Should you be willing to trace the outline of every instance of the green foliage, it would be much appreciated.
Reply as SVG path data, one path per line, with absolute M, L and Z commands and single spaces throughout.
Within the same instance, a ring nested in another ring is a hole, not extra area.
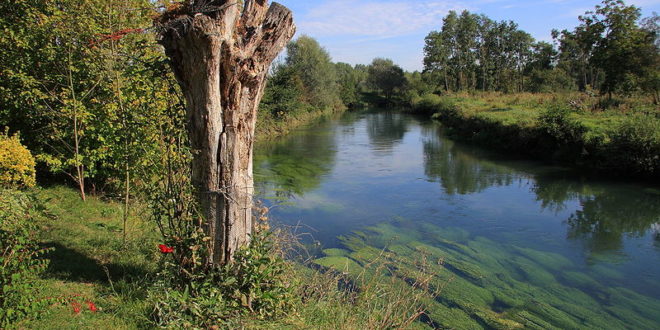
M 435 77 L 435 84 L 447 91 L 473 90 L 522 91 L 524 82 L 523 73 L 528 66 L 536 66 L 548 61 L 547 49 L 533 43 L 533 38 L 527 33 L 518 29 L 518 25 L 510 21 L 495 22 L 484 15 L 476 15 L 464 10 L 460 15 L 453 10 L 444 18 L 441 31 L 432 31 L 426 38 L 424 65 L 426 73 L 432 73 Z M 539 49 L 535 53 L 535 47 Z
M 385 96 L 387 100 L 391 100 L 391 99 L 395 92 L 400 91 L 405 87 L 406 80 L 405 78 L 403 69 L 397 65 L 390 59 L 376 58 L 371 63 L 368 68 L 368 72 L 367 83 L 373 88 L 377 90 Z
M 574 93 L 570 94 L 503 94 L 482 93 L 470 95 L 449 95 L 441 97 L 441 102 L 436 104 L 432 117 L 442 121 L 449 134 L 502 150 L 522 153 L 546 160 L 560 161 L 614 175 L 656 179 L 658 171 L 658 119 L 651 99 L 633 98 L 605 98 Z M 602 112 L 594 109 L 608 108 Z
M 639 173 L 648 172 L 660 173 L 660 119 L 645 115 L 633 115 L 625 120 L 616 131 L 611 134 L 611 143 L 612 152 L 607 155 L 613 158 L 610 162 L 617 164 L 625 164 L 625 167 Z
M 28 188 L 35 185 L 35 162 L 30 151 L 20 143 L 19 135 L 10 136 L 6 133 L 0 133 L 0 186 L 19 188 Z
M 412 107 L 415 112 L 425 113 L 428 114 L 432 114 L 439 111 L 443 102 L 443 98 L 435 94 L 425 94 L 417 98 L 412 101 Z
M 152 316 L 158 326 L 179 328 L 184 327 L 210 327 L 214 325 L 230 326 L 232 320 L 240 316 L 248 315 L 261 319 L 266 319 L 283 316 L 291 311 L 296 301 L 292 291 L 294 287 L 290 275 L 290 267 L 278 254 L 271 236 L 267 233 L 258 233 L 252 239 L 249 245 L 237 253 L 234 262 L 218 268 L 194 273 L 187 283 L 178 276 L 179 266 L 169 260 L 165 260 L 165 266 L 159 275 L 160 281 L 151 289 L 149 299 L 154 305 Z M 193 249 L 204 244 L 200 242 L 187 248 Z
M 34 196 L 22 192 L 2 189 L 0 193 L 0 266 L 0 317 L 0 328 L 12 328 L 16 323 L 24 318 L 37 315 L 50 301 L 44 300 L 36 300 L 35 295 L 38 289 L 35 283 L 37 276 L 44 271 L 48 264 L 46 260 L 39 259 L 48 249 L 41 248 L 35 239 L 36 222 L 42 207 Z
M 151 24 L 150 10 L 156 3 L 147 0 L 111 1 L 88 0 L 80 1 L 36 0 L 0 4 L 0 65 L 3 69 L 0 81 L 0 124 L 31 138 L 25 142 L 33 153 L 43 174 L 68 175 L 80 186 L 104 186 L 116 191 L 126 171 L 136 172 L 137 168 L 154 149 L 149 145 L 137 142 L 147 140 L 158 133 L 158 126 L 168 101 L 175 100 L 173 78 L 168 73 L 161 52 L 154 45 L 154 37 L 148 33 L 140 33 L 141 29 Z
M 550 70 L 534 69 L 529 73 L 529 77 L 526 83 L 526 90 L 532 92 L 536 93 L 567 92 L 572 91 L 577 89 L 575 82 L 562 68 L 556 68 L 558 69 Z
M 302 83 L 304 100 L 308 103 L 318 108 L 334 107 L 338 105 L 339 101 L 339 97 L 337 93 L 337 75 L 334 65 L 328 52 L 314 39 L 308 36 L 304 35 L 294 41 L 290 42 L 287 48 L 287 56 L 285 60 L 287 66 L 291 67 L 295 71 Z
M 346 63 L 336 63 L 335 66 L 337 74 L 337 82 L 339 89 L 339 95 L 344 105 L 350 108 L 354 108 L 361 105 L 361 99 L 360 95 L 363 90 L 368 74 L 365 66 L 356 66 L 354 67 Z
M 656 36 L 654 32 L 647 31 L 639 27 L 637 23 L 641 16 L 641 9 L 634 6 L 628 6 L 621 0 L 604 0 L 601 6 L 597 6 L 595 12 L 591 12 L 589 16 L 582 17 L 583 26 L 597 30 L 593 33 L 599 34 L 594 51 L 593 63 L 606 74 L 601 89 L 602 93 L 611 93 L 617 91 L 629 92 L 634 89 L 636 84 L 634 77 L 640 77 L 647 74 L 647 70 L 658 72 L 657 64 L 660 58 L 659 50 L 655 44 Z
M 552 105 L 544 112 L 539 117 L 539 122 L 538 127 L 555 141 L 556 144 L 561 145 L 575 143 L 582 141 L 582 136 L 586 129 L 577 121 L 571 118 L 571 110 L 565 106 L 557 105 Z
M 660 31 L 657 13 L 640 22 L 641 10 L 634 6 L 628 6 L 621 0 L 604 0 L 601 5 L 579 17 L 581 24 L 571 31 L 567 30 L 552 32 L 558 48 L 548 42 L 537 42 L 527 33 L 519 29 L 516 23 L 509 21 L 497 22 L 483 15 L 478 15 L 465 11 L 459 14 L 452 11 L 444 18 L 441 31 L 431 31 L 425 39 L 424 72 L 433 76 L 433 84 L 447 91 L 470 91 L 474 90 L 512 92 L 554 92 L 558 91 L 598 89 L 603 93 L 622 93 L 626 94 L 645 93 L 654 97 L 656 103 L 660 102 L 660 87 L 658 80 L 660 57 L 658 38 Z

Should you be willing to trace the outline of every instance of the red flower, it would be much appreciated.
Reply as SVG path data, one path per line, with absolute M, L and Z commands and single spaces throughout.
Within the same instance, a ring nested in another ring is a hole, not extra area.
M 81 305 L 79 303 L 75 302 L 72 303 L 73 310 L 75 314 L 80 314 L 81 310 Z
M 87 304 L 89 308 L 90 311 L 93 312 L 97 312 L 98 310 L 94 303 L 90 301 L 88 301 Z
M 158 246 L 161 253 L 166 254 L 175 252 L 173 247 L 169 247 L 163 244 L 161 244 Z

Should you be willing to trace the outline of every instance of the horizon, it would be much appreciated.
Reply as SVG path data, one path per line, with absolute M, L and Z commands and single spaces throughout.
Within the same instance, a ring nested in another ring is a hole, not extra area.
M 463 10 L 485 15 L 497 21 L 510 20 L 518 24 L 519 28 L 529 33 L 538 41 L 552 41 L 551 29 L 572 29 L 579 24 L 578 17 L 602 2 L 597 0 L 540 0 L 530 1 L 508 0 L 447 1 L 427 0 L 411 1 L 403 0 L 279 0 L 278 2 L 293 10 L 294 20 L 298 28 L 295 38 L 305 34 L 314 38 L 330 53 L 334 62 L 343 62 L 351 64 L 369 64 L 377 56 L 391 59 L 407 71 L 421 71 L 423 67 L 423 55 L 424 39 L 428 33 L 441 28 L 443 19 L 450 10 L 459 12 Z M 635 0 L 625 1 L 627 5 L 634 5 L 642 9 L 642 17 L 648 17 L 654 12 L 660 12 L 660 0 Z

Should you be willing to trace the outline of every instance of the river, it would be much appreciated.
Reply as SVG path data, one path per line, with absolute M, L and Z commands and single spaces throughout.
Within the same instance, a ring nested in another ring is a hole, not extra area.
M 447 283 L 427 313 L 436 325 L 461 329 L 524 326 L 535 328 L 660 329 L 660 188 L 643 184 L 591 178 L 570 169 L 513 157 L 448 139 L 439 123 L 406 114 L 382 110 L 349 113 L 305 127 L 277 140 L 260 143 L 255 150 L 255 176 L 260 197 L 272 208 L 271 215 L 279 224 L 299 226 L 298 230 L 310 233 L 319 246 L 318 263 L 324 265 L 363 265 L 375 247 L 399 255 L 402 269 L 415 266 L 412 260 L 420 254 L 443 261 L 436 275 Z

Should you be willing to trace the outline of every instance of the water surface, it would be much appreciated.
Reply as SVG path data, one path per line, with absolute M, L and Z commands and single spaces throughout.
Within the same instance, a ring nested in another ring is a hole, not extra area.
M 453 141 L 443 136 L 443 127 L 436 122 L 386 110 L 346 114 L 297 131 L 279 140 L 262 143 L 256 148 L 255 169 L 258 189 L 273 209 L 271 215 L 284 224 L 295 225 L 312 234 L 326 252 L 319 255 L 320 264 L 331 266 L 344 264 L 363 265 L 377 248 L 399 255 L 402 270 L 416 267 L 413 261 L 421 254 L 443 261 L 443 267 L 436 270 L 438 278 L 447 280 L 447 286 L 428 311 L 429 317 L 438 325 L 457 328 L 494 328 L 523 326 L 542 328 L 617 328 L 660 329 L 660 210 L 660 188 L 642 184 L 590 179 L 569 169 L 516 158 Z

